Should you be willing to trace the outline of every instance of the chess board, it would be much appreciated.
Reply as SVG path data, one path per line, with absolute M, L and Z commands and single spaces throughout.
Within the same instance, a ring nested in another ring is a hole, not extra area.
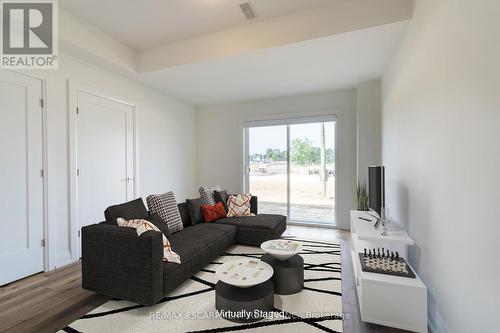
M 360 260 L 363 271 L 368 272 L 391 275 L 410 278 L 415 278 L 415 274 L 403 258 L 399 257 L 398 258 L 387 256 L 383 256 L 371 255 L 363 253 L 359 253 Z

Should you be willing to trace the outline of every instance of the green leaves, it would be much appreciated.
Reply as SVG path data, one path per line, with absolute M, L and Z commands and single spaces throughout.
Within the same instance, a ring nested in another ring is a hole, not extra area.
M 271 161 L 282 161 L 286 160 L 286 151 L 282 151 L 278 149 L 276 149 L 268 148 L 266 151 L 266 158 Z
M 369 210 L 368 205 L 368 193 L 366 187 L 366 183 L 361 184 L 359 181 L 356 187 L 356 192 L 357 210 L 363 211 L 367 211 Z
M 316 165 L 321 163 L 321 151 L 320 147 L 315 147 L 312 141 L 306 137 L 302 139 L 298 138 L 293 139 L 291 142 L 290 158 L 292 163 L 299 165 Z M 325 152 L 326 164 L 334 163 L 335 158 L 333 149 L 326 149 Z

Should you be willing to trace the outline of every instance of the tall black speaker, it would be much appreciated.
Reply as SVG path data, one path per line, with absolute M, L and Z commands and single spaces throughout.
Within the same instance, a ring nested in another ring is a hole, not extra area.
M 385 206 L 385 170 L 383 166 L 370 166 L 368 171 L 369 185 L 369 207 L 375 211 L 380 215 L 382 215 L 382 211 Z

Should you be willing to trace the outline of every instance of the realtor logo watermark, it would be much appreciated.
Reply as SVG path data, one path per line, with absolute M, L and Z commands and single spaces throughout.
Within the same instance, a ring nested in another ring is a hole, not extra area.
M 58 65 L 58 5 L 57 0 L 51 1 L 9 1 L 3 0 L 1 4 L 2 31 L 1 36 L 1 63 L 0 67 L 7 69 L 57 69 Z

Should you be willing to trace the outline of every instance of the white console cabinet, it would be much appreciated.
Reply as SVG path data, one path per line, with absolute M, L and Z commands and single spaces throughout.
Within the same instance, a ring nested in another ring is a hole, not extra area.
M 359 219 L 360 215 L 363 217 L 373 219 L 370 215 L 357 211 L 351 211 L 351 240 L 352 244 L 351 251 L 361 317 L 363 321 L 384 325 L 416 332 L 428 332 L 427 323 L 427 289 L 412 267 L 417 278 L 410 278 L 366 272 L 362 271 L 359 255 L 364 249 L 383 248 L 393 251 L 398 251 L 403 258 L 407 259 L 407 247 L 415 243 L 405 231 L 400 229 L 394 224 L 389 224 L 386 237 L 382 235 L 382 227 L 374 229 L 374 223 Z

